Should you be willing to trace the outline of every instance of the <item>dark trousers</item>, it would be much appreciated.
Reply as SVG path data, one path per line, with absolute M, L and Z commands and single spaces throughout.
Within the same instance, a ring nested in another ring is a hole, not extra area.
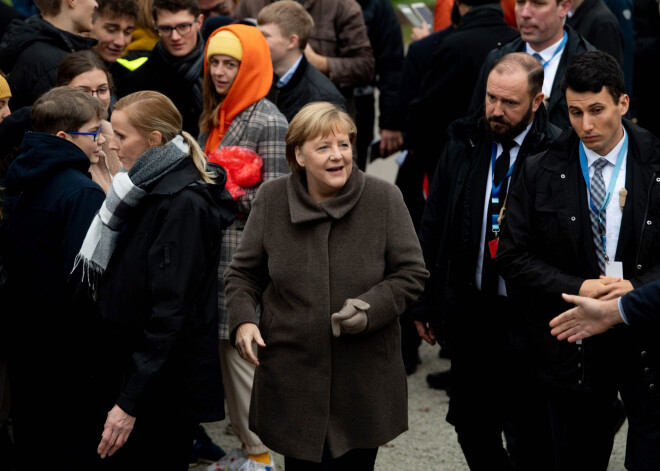
M 471 470 L 552 470 L 552 453 L 546 403 L 536 379 L 533 357 L 528 346 L 524 320 L 518 318 L 506 297 L 483 295 L 475 290 L 456 297 L 461 300 L 448 323 L 448 339 L 452 354 L 451 372 L 452 390 L 447 421 L 454 425 L 459 442 Z M 502 440 L 503 432 L 506 439 L 506 449 Z
M 372 93 L 355 97 L 356 116 L 355 118 L 356 126 L 358 130 L 356 142 L 357 160 L 358 167 L 363 171 L 366 170 L 368 149 L 370 144 L 374 137 L 375 109 L 374 95 Z
M 103 393 L 90 375 L 75 367 L 77 358 L 57 354 L 56 350 L 50 349 L 47 354 L 39 358 L 26 354 L 15 359 L 10 364 L 11 372 L 13 432 L 15 444 L 16 470 L 40 470 L 51 465 L 73 471 L 91 471 L 99 468 L 101 461 L 96 451 L 100 442 L 106 411 L 102 410 L 96 402 Z
M 112 456 L 105 459 L 106 469 L 121 471 L 140 471 L 149 469 L 175 471 L 186 471 L 188 467 L 188 459 L 193 444 L 194 432 L 199 424 L 183 419 L 177 419 L 176 413 L 172 414 L 163 409 L 160 414 L 156 413 L 150 413 L 145 416 L 139 416 L 136 420 L 134 428 L 125 445 Z
M 556 470 L 561 471 L 583 470 L 600 471 L 606 471 L 613 445 L 614 433 L 613 405 L 616 398 L 616 390 L 607 392 L 591 393 L 585 393 L 570 391 L 549 391 L 549 409 Z
M 378 448 L 358 449 L 354 449 L 339 457 L 332 459 L 326 447 L 324 448 L 322 462 L 318 463 L 296 459 L 289 457 L 285 457 L 285 471 L 368 471 L 374 469 Z

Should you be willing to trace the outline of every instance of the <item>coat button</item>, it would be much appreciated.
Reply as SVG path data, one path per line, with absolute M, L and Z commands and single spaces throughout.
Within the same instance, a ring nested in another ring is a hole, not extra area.
M 660 182 L 660 177 L 657 177 L 656 180 L 656 182 Z
M 572 217 L 570 218 L 572 222 L 573 220 L 573 222 L 576 221 L 576 217 L 575 216 L 570 216 Z
M 582 367 L 582 363 L 578 363 L 577 365 L 580 369 Z
M 566 178 L 565 174 L 561 174 L 560 177 L 560 178 L 565 179 Z
M 652 222 L 651 220 L 647 220 L 646 223 L 646 224 L 650 226 L 651 224 L 652 226 Z
M 639 264 L 635 267 L 639 270 L 643 269 L 642 268 L 642 265 L 640 264 Z
M 644 358 L 647 356 L 647 352 L 646 351 L 642 351 L 641 353 L 641 357 Z
M 578 384 L 581 385 L 583 384 L 583 381 L 582 380 L 578 380 Z
M 650 371 L 650 368 L 646 367 L 644 370 L 645 375 L 646 374 L 650 373 L 651 369 Z
M 655 384 L 650 384 L 649 386 L 649 390 L 653 391 L 654 389 L 655 391 Z

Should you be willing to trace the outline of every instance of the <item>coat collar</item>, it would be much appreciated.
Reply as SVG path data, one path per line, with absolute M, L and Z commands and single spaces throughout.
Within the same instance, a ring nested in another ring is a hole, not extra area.
M 199 173 L 191 157 L 185 157 L 173 170 L 169 172 L 154 184 L 152 189 L 149 192 L 150 195 L 164 195 L 177 193 L 190 184 L 200 179 Z
M 354 164 L 350 177 L 340 192 L 337 196 L 321 203 L 316 203 L 308 193 L 304 172 L 294 172 L 287 177 L 287 194 L 291 220 L 292 224 L 312 222 L 328 219 L 340 219 L 353 209 L 362 195 L 366 182 L 365 174 Z
M 304 77 L 306 70 L 308 66 L 308 62 L 303 54 L 297 68 L 288 83 L 278 90 L 281 92 L 289 91 L 295 88 Z M 273 84 L 275 88 L 277 81 L 281 78 L 275 75 L 274 74 Z

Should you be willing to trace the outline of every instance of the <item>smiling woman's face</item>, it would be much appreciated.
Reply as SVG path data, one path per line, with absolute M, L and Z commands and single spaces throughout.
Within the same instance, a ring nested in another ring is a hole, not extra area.
M 348 134 L 335 129 L 333 133 L 307 140 L 304 144 L 295 150 L 296 161 L 305 171 L 310 196 L 317 202 L 321 202 L 337 196 L 346 183 L 352 171 L 353 159 L 352 147 Z

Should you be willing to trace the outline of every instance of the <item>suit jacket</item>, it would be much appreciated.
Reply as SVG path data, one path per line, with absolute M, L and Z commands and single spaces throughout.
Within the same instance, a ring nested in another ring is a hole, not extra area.
M 592 45 L 573 29 L 566 24 L 564 28 L 568 35 L 567 43 L 561 57 L 553 83 L 550 98 L 545 102 L 551 122 L 562 129 L 571 125 L 565 100 L 561 89 L 561 81 L 566 70 L 575 57 L 584 52 L 596 49 Z M 519 36 L 514 39 L 490 52 L 483 65 L 474 92 L 470 106 L 470 111 L 478 109 L 484 103 L 488 72 L 495 60 L 511 52 L 524 52 L 525 43 Z
M 581 390 L 590 390 L 606 387 L 617 387 L 618 376 L 613 372 L 627 353 L 658 349 L 646 332 L 638 331 L 629 334 L 617 329 L 584 341 L 583 346 L 556 341 L 550 334 L 548 323 L 551 318 L 571 307 L 561 299 L 561 293 L 577 294 L 584 280 L 598 278 L 599 270 L 593 241 L 586 189 L 578 158 L 579 139 L 572 129 L 567 129 L 547 152 L 534 156 L 525 163 L 522 176 L 510 191 L 507 206 L 507 221 L 501 236 L 497 258 L 511 296 L 521 303 L 535 328 L 541 344 L 541 366 L 543 377 L 554 384 Z M 627 201 L 624 209 L 615 260 L 623 261 L 624 276 L 636 287 L 660 278 L 660 142 L 651 134 L 624 119 L 629 138 L 626 174 Z M 615 200 L 610 207 L 617 208 Z
M 621 66 L 623 65 L 624 45 L 622 32 L 617 19 L 604 2 L 603 0 L 584 0 L 573 16 L 567 19 L 567 23 L 599 50 L 606 52 L 613 56 Z
M 635 325 L 647 323 L 654 323 L 656 329 L 660 318 L 660 280 L 656 280 L 632 291 L 621 298 L 621 304 L 627 320 L 630 325 Z
M 445 37 L 433 55 L 433 65 L 422 81 L 419 94 L 410 103 L 408 117 L 407 140 L 414 153 L 414 159 L 423 161 L 426 165 L 426 170 L 432 175 L 439 156 L 438 137 L 453 121 L 466 115 L 470 104 L 470 100 L 484 60 L 493 48 L 516 37 L 517 32 L 505 23 L 501 7 L 494 5 L 474 7 L 462 17 L 457 28 Z

